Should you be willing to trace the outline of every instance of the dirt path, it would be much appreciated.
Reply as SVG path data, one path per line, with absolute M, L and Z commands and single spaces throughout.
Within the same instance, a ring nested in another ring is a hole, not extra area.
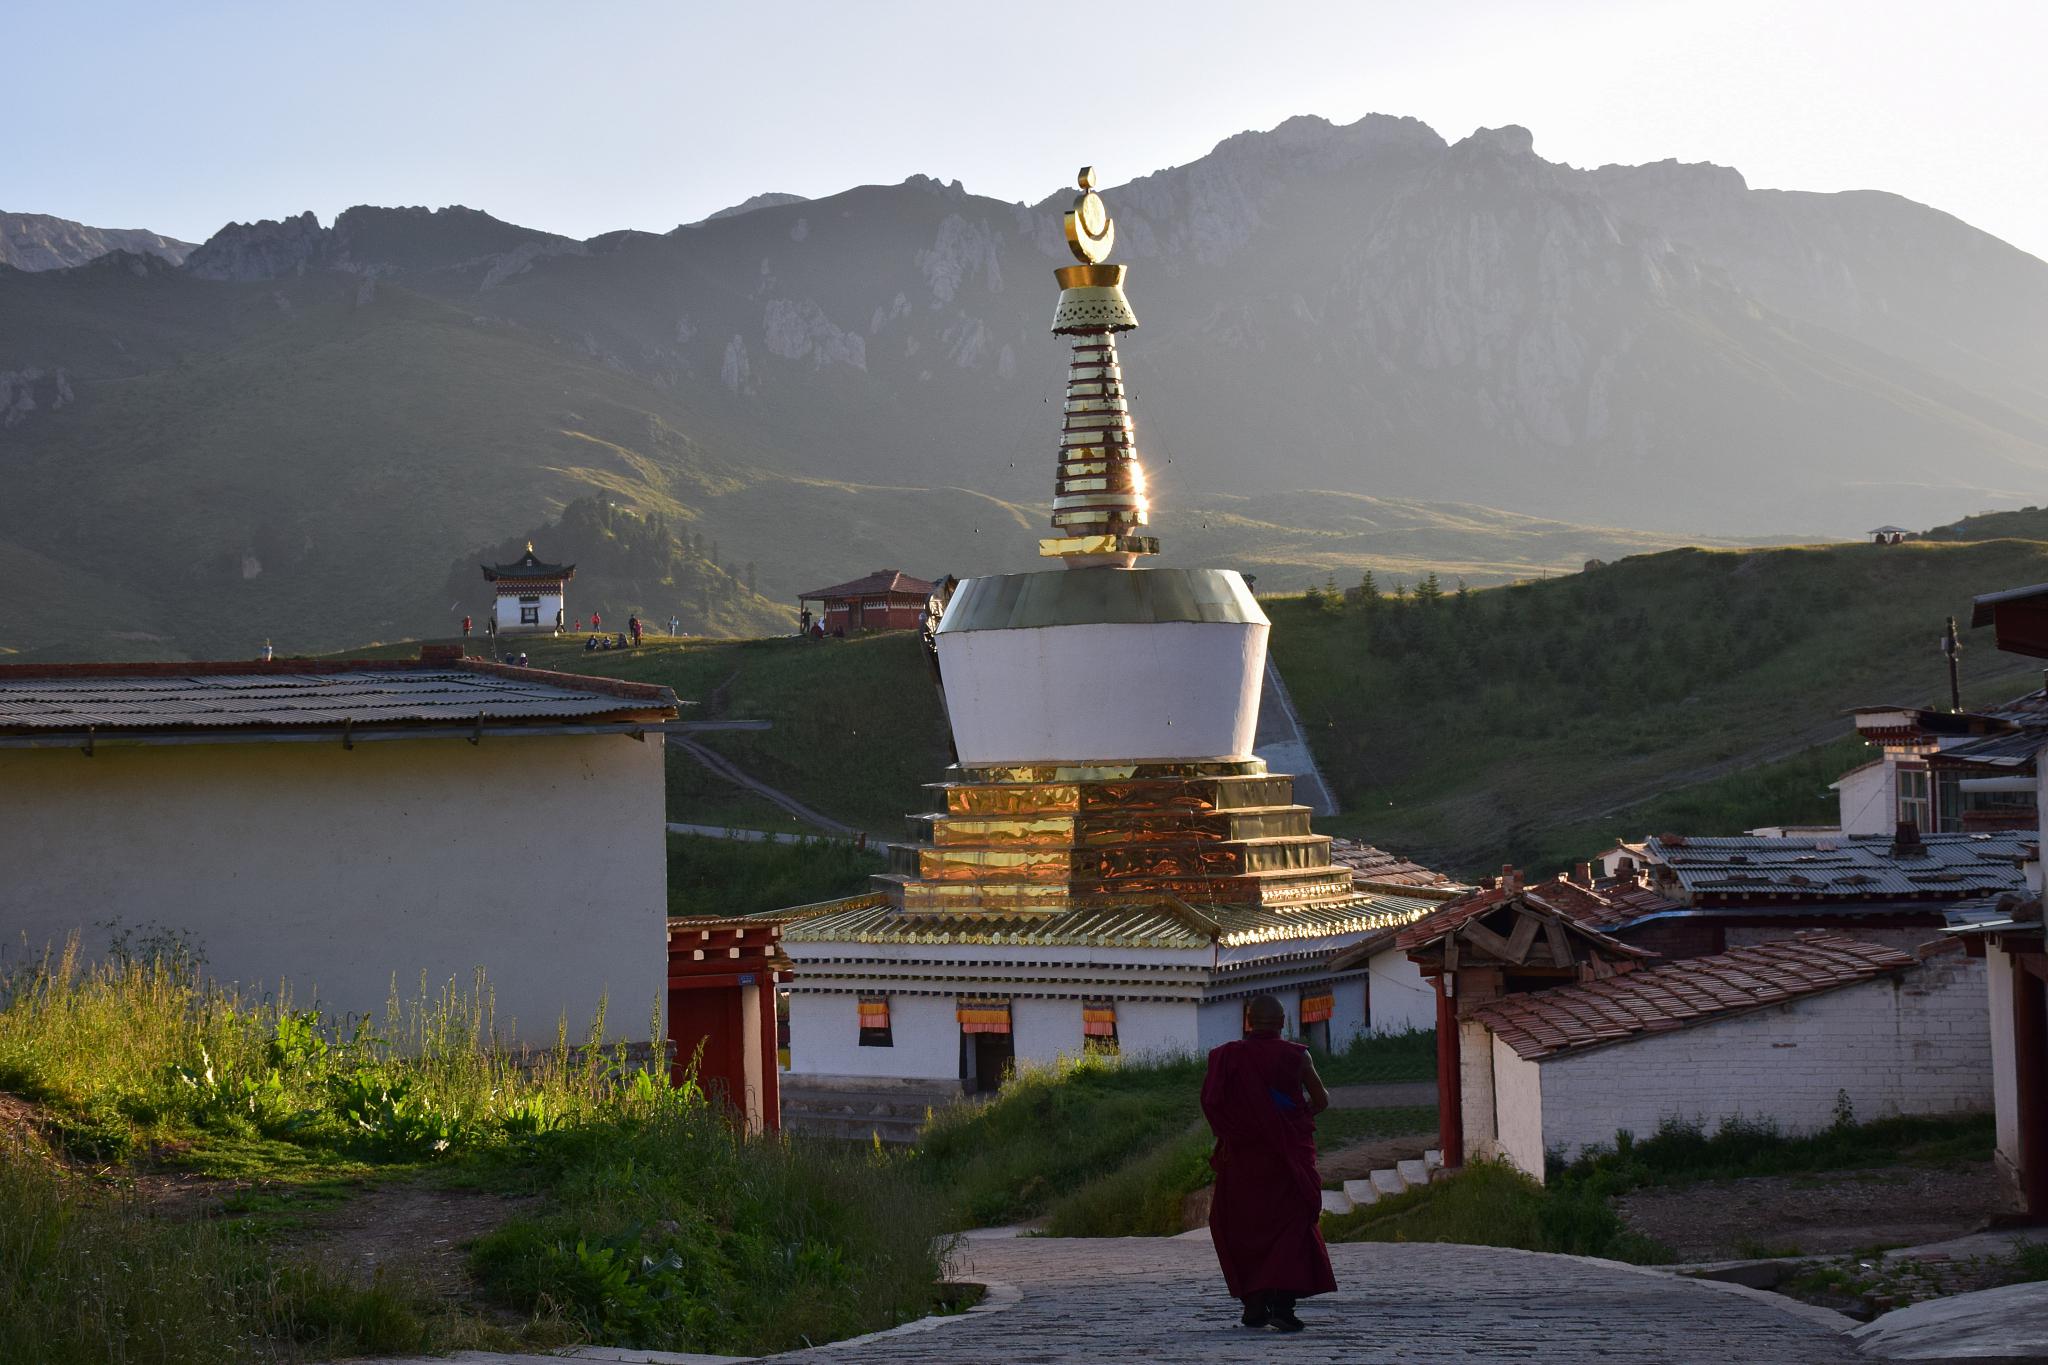
M 303 1230 L 290 1238 L 297 1248 L 366 1283 L 382 1271 L 398 1271 L 403 1282 L 443 1299 L 467 1299 L 475 1290 L 467 1265 L 465 1245 L 540 1202 L 533 1196 L 507 1196 L 469 1190 L 437 1188 L 416 1181 L 373 1186 L 329 1210 L 310 1216 Z
M 1837 1253 L 1941 1241 L 1982 1228 L 1993 1214 L 2011 1210 L 2011 1196 L 1989 1161 L 1947 1169 L 1901 1166 L 1809 1175 L 1755 1177 L 1639 1191 L 1616 1200 L 1616 1207 L 1629 1226 L 1672 1247 L 1683 1261 L 1705 1261 L 1791 1254 Z
M 821 814 L 790 796 L 752 777 L 719 753 L 696 741 L 670 732 L 665 738 L 668 745 L 685 753 L 716 775 L 772 802 L 797 819 L 833 835 L 851 837 L 858 833 L 855 829 Z

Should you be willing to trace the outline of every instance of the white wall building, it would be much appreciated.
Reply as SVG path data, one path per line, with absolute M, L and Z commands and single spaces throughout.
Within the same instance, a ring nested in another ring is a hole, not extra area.
M 556 633 L 564 629 L 568 621 L 566 613 L 566 584 L 574 577 L 575 565 L 547 563 L 538 559 L 530 541 L 523 557 L 511 564 L 481 566 L 484 578 L 494 586 L 492 625 L 497 635 Z
M 1901 1115 L 1990 1110 L 1992 1079 L 1983 1064 L 1989 1045 L 1979 965 L 1955 950 L 1919 956 L 1836 935 L 1806 934 L 1714 955 L 1631 971 L 1588 984 L 1503 996 L 1471 1007 L 1460 1021 L 1462 1115 L 1467 1159 L 1503 1158 L 1541 1180 L 1548 1155 L 1570 1160 L 1590 1146 L 1611 1146 L 1620 1130 L 1645 1139 L 1671 1118 L 1713 1130 L 1731 1118 L 1776 1124 L 1783 1132 L 1811 1132 L 1834 1123 L 1845 1101 L 1857 1122 Z
M 666 862 L 661 725 L 677 713 L 668 689 L 508 668 L 445 651 L 424 662 L 0 666 L 0 960 L 39 955 L 76 934 L 88 957 L 105 948 L 109 920 L 138 933 L 173 930 L 202 950 L 209 975 L 259 994 L 286 984 L 297 1001 L 335 1015 L 382 1015 L 394 985 L 404 998 L 485 972 L 504 1034 L 551 1044 L 559 1019 L 583 1031 L 607 997 L 612 1033 L 635 1038 L 666 986 Z

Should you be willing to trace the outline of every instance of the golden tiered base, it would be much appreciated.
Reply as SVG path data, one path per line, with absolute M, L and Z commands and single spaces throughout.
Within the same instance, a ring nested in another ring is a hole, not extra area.
M 1262 760 L 1228 762 L 953 768 L 948 781 L 928 787 L 941 809 L 911 818 L 915 843 L 892 846 L 889 870 L 876 881 L 899 911 L 956 914 L 970 910 L 1060 912 L 1094 899 L 1164 894 L 1189 901 L 1264 906 L 1302 905 L 1354 895 L 1349 873 L 1330 859 L 1330 839 L 1310 831 L 1310 809 L 1292 802 L 1292 777 L 1267 773 Z

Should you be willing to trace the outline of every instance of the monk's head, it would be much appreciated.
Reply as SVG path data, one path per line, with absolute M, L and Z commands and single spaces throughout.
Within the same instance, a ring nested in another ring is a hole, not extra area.
M 1247 1021 L 1250 1031 L 1256 1034 L 1278 1034 L 1284 1028 L 1286 1019 L 1284 1008 L 1278 999 L 1270 995 L 1258 995 L 1251 1000 L 1247 1008 Z

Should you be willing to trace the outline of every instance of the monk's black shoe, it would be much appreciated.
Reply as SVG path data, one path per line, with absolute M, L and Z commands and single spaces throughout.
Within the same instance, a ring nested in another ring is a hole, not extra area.
M 1305 1330 L 1305 1325 L 1291 1309 L 1281 1309 L 1273 1312 L 1270 1317 L 1269 1322 L 1274 1329 L 1283 1333 L 1295 1333 Z
M 1246 1300 L 1240 1321 L 1244 1327 L 1256 1329 L 1265 1327 L 1271 1319 L 1270 1308 L 1262 1298 Z

